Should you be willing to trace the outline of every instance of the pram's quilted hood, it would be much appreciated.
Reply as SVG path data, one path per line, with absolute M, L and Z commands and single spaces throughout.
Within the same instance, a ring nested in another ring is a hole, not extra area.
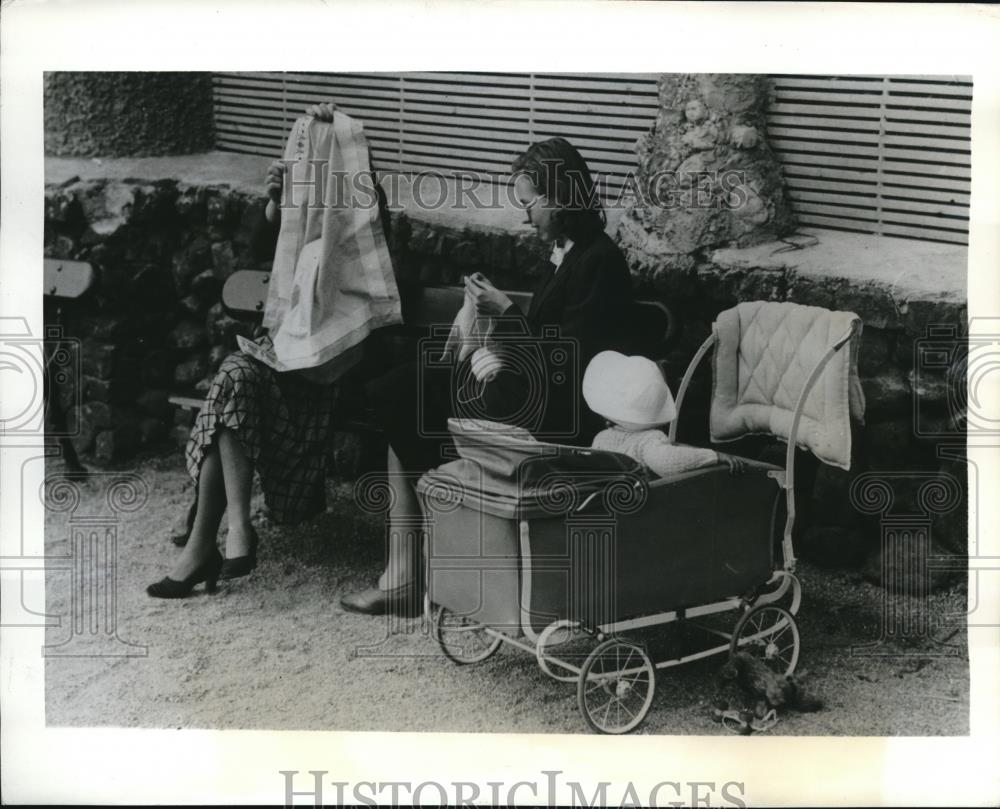
M 797 435 L 797 444 L 812 451 L 820 460 L 849 470 L 851 454 L 851 416 L 860 421 L 864 413 L 864 398 L 855 367 L 861 326 L 857 314 L 789 303 L 756 301 L 743 303 L 721 313 L 715 323 L 716 344 L 713 369 L 713 394 L 709 420 L 712 441 L 732 441 L 748 434 L 767 433 L 788 440 L 797 401 L 808 378 L 827 350 L 858 324 L 850 343 L 832 357 L 805 403 Z
M 647 476 L 640 462 L 626 455 L 597 449 L 539 442 L 521 428 L 476 419 L 450 419 L 448 424 L 460 457 L 426 473 L 417 484 L 417 491 L 439 502 L 476 500 L 486 512 L 506 517 L 531 513 L 560 514 L 582 504 L 595 490 L 628 501 L 644 488 Z

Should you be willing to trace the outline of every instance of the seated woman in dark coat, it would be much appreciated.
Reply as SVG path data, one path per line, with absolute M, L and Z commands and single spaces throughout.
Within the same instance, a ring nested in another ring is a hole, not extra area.
M 417 541 L 421 512 L 413 486 L 423 472 L 449 459 L 448 417 L 485 418 L 526 427 L 539 439 L 588 447 L 603 423 L 583 405 L 580 385 L 583 370 L 594 355 L 606 349 L 629 351 L 629 311 L 632 300 L 631 278 L 623 254 L 605 232 L 606 219 L 587 165 L 575 148 L 565 139 L 555 138 L 533 145 L 512 163 L 513 193 L 539 237 L 553 246 L 551 261 L 544 266 L 529 309 L 525 314 L 481 274 L 468 277 L 465 284 L 479 314 L 494 317 L 494 327 L 487 343 L 458 364 L 443 367 L 415 362 L 392 370 L 369 387 L 370 398 L 389 441 L 388 471 L 395 494 L 390 511 L 389 562 L 376 587 L 345 596 L 340 602 L 345 609 L 368 614 L 416 615 L 421 607 L 420 548 Z

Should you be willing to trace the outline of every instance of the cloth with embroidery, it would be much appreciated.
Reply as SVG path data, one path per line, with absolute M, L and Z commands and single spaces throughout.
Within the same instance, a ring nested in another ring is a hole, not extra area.
M 360 359 L 360 344 L 372 330 L 402 321 L 400 301 L 392 265 L 382 229 L 375 189 L 365 187 L 372 175 L 362 123 L 337 110 L 331 123 L 304 116 L 295 122 L 283 155 L 290 163 L 286 176 L 286 197 L 264 313 L 263 326 L 269 330 L 281 370 L 310 370 L 313 381 L 331 382 Z M 318 189 L 322 189 L 322 200 L 315 199 Z

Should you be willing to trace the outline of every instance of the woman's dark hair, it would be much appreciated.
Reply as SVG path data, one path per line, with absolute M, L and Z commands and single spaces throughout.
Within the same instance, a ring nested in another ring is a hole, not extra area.
M 578 151 L 565 138 L 557 137 L 533 144 L 512 162 L 512 175 L 525 174 L 541 193 L 558 208 L 554 213 L 557 230 L 566 237 L 574 241 L 579 241 L 600 232 L 606 226 L 606 217 L 587 164 Z

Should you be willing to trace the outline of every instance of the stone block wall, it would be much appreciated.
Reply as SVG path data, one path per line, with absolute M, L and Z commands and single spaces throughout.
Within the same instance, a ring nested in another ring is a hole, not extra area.
M 99 283 L 80 301 L 61 305 L 66 335 L 81 341 L 81 378 L 60 389 L 77 450 L 91 462 L 102 464 L 124 462 L 142 449 L 184 446 L 191 415 L 168 404 L 170 393 L 204 394 L 226 354 L 236 348 L 236 335 L 252 336 L 255 324 L 225 314 L 220 299 L 223 282 L 237 269 L 270 269 L 277 231 L 263 219 L 264 200 L 259 194 L 216 185 L 199 185 L 171 180 L 70 179 L 46 187 L 45 256 L 89 261 L 96 269 Z M 507 288 L 530 288 L 545 248 L 532 236 L 429 224 L 396 211 L 386 222 L 386 232 L 400 284 L 460 283 L 460 274 L 482 270 Z M 363 379 L 406 357 L 412 338 L 388 329 L 368 345 L 363 363 L 345 382 L 339 399 L 343 421 L 362 417 L 366 406 L 360 395 Z M 338 433 L 330 454 L 337 472 L 350 476 L 384 457 L 384 450 L 355 433 Z M 47 317 L 55 318 L 55 304 L 47 306 Z
M 865 423 L 856 425 L 852 437 L 852 467 L 849 472 L 819 464 L 801 452 L 796 550 L 811 561 L 839 566 L 865 563 L 865 574 L 875 582 L 885 578 L 884 563 L 902 567 L 913 562 L 903 553 L 895 561 L 883 559 L 880 532 L 886 521 L 908 515 L 927 524 L 931 554 L 964 556 L 967 548 L 965 435 L 964 384 L 960 363 L 950 362 L 950 368 L 929 365 L 920 358 L 931 329 L 954 333 L 954 339 L 936 340 L 959 357 L 968 326 L 964 281 L 964 249 L 823 230 L 744 250 L 728 248 L 704 253 L 694 270 L 666 269 L 639 287 L 648 296 L 662 297 L 682 316 L 685 325 L 664 366 L 674 391 L 694 352 L 710 333 L 717 313 L 747 299 L 781 301 L 856 312 L 863 321 L 858 366 L 866 403 Z M 708 440 L 706 416 L 711 384 L 710 365 L 705 365 L 696 377 L 679 426 L 681 439 L 702 444 Z M 892 508 L 874 513 L 866 505 L 862 475 L 886 481 L 892 492 Z M 958 493 L 937 503 L 928 498 L 925 485 L 940 486 L 943 479 Z M 928 587 L 949 582 L 950 575 L 930 567 Z M 780 450 L 775 462 L 784 463 Z
M 127 459 L 143 447 L 155 446 L 171 436 L 180 443 L 186 437 L 186 417 L 167 402 L 171 391 L 205 392 L 212 373 L 235 344 L 235 334 L 251 334 L 253 326 L 226 316 L 219 301 L 222 283 L 237 268 L 269 268 L 272 248 L 262 227 L 263 201 L 256 196 L 219 187 L 192 187 L 169 181 L 149 183 L 98 180 L 72 181 L 46 189 L 45 224 L 45 256 L 89 261 L 98 272 L 98 284 L 80 301 L 62 305 L 65 334 L 81 341 L 81 377 L 61 390 L 64 403 L 82 402 L 67 414 L 77 450 L 102 464 Z

